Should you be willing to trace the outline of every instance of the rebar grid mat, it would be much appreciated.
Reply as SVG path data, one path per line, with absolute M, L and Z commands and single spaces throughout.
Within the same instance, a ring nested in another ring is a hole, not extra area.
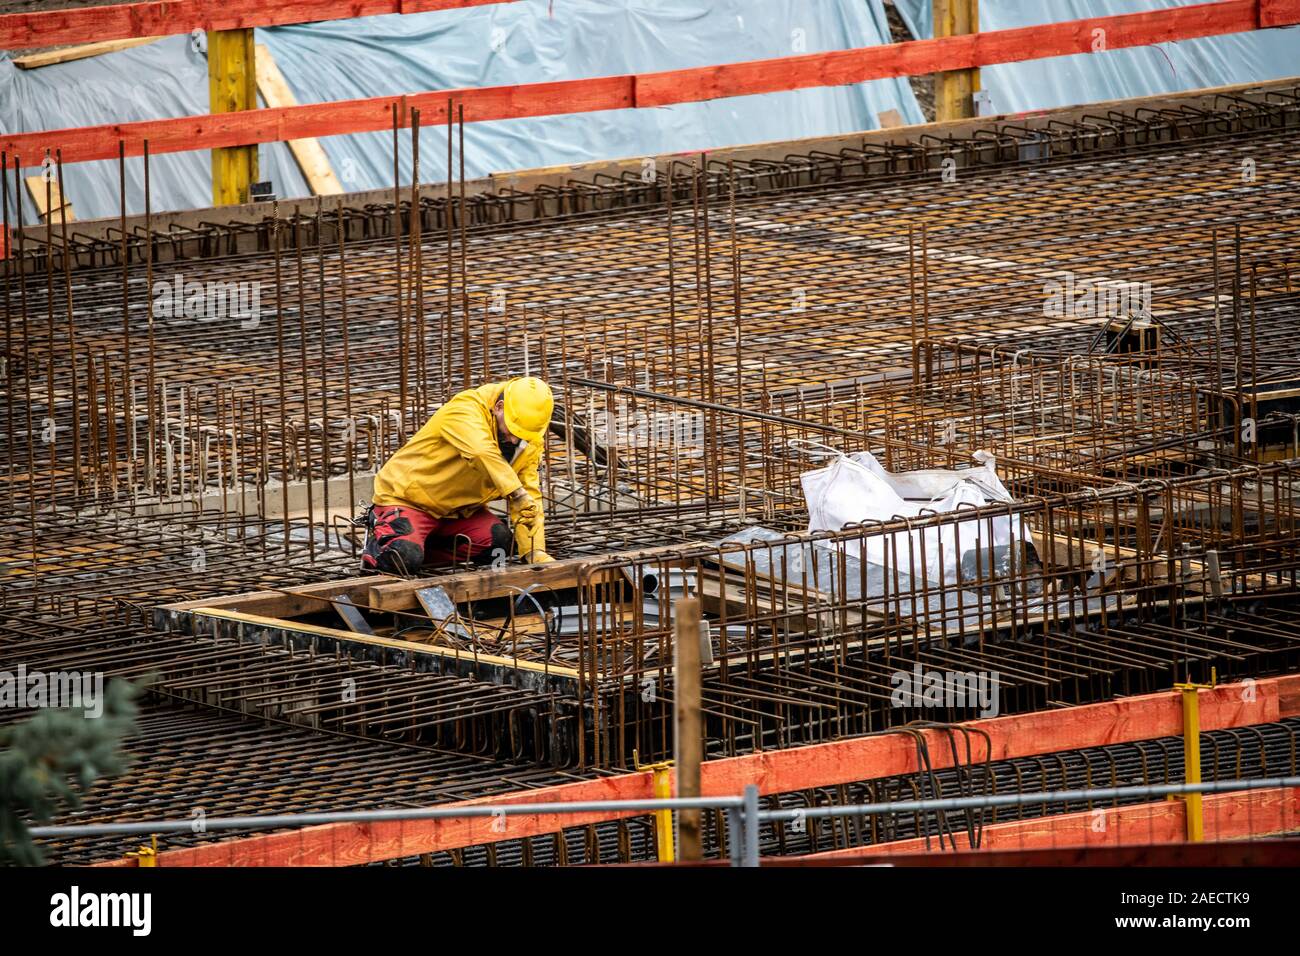
M 1241 666 L 1283 670 L 1293 665 L 1297 556 L 1296 462 L 1203 477 L 1158 481 L 908 519 L 865 523 L 845 531 L 785 536 L 753 528 L 720 545 L 595 562 L 578 573 L 577 605 L 562 608 L 558 626 L 508 624 L 512 654 L 575 668 L 580 699 L 592 692 L 594 732 L 580 759 L 623 766 L 635 748 L 648 757 L 671 752 L 670 711 L 658 698 L 672 695 L 673 608 L 681 593 L 698 595 L 709 617 L 705 710 L 714 722 L 707 737 L 730 753 L 830 739 L 899 721 L 887 681 L 892 673 L 917 661 L 937 670 L 1004 674 L 1004 706 L 1040 708 L 1057 700 L 1137 692 L 1217 666 L 1224 675 Z
M 1085 355 L 1054 359 L 936 340 L 920 341 L 916 383 L 854 381 L 762 394 L 755 409 L 664 395 L 634 385 L 568 378 L 562 417 L 566 437 L 572 422 L 595 438 L 598 460 L 567 442 L 551 452 L 552 489 L 562 489 L 562 503 L 577 512 L 609 509 L 680 508 L 692 504 L 770 522 L 805 507 L 800 475 L 836 452 L 871 451 L 889 471 L 969 467 L 975 454 L 993 455 L 1002 481 L 1019 497 L 1058 494 L 1122 482 L 1174 477 L 1296 453 L 1297 416 L 1281 410 L 1259 412 L 1259 401 L 1197 384 L 1189 369 L 1198 357 L 1189 347 L 1173 346 L 1139 354 Z
M 751 526 L 723 542 L 594 559 L 576 568 L 572 583 L 532 589 L 552 601 L 545 616 L 464 601 L 446 621 L 421 611 L 416 592 L 440 579 L 349 584 L 307 603 L 319 611 L 272 621 L 269 610 L 160 609 L 161 620 L 185 633 L 140 637 L 138 672 L 153 671 L 168 692 L 328 728 L 576 766 L 628 767 L 635 749 L 648 760 L 671 753 L 674 607 L 684 593 L 699 597 L 708 618 L 704 706 L 709 754 L 716 757 L 842 738 L 906 722 L 934 707 L 896 702 L 892 680 L 913 668 L 946 674 L 991 675 L 1001 711 L 1025 711 L 1157 690 L 1179 680 L 1285 672 L 1296 667 L 1299 644 L 1296 461 L 1207 476 L 1157 481 L 808 534 L 785 534 Z M 379 642 L 340 630 L 332 605 L 344 596 L 369 617 Z M 44 666 L 116 668 L 117 647 L 81 654 L 74 641 L 70 656 L 47 659 Z M 942 702 L 948 720 L 970 719 L 980 708 L 964 694 Z
M 202 817 L 274 812 L 306 812 L 346 806 L 371 809 L 426 806 L 555 785 L 577 779 L 569 773 L 417 747 L 318 733 L 285 725 L 248 721 L 237 716 L 164 704 L 150 704 L 143 709 L 136 733 L 123 744 L 133 763 L 124 775 L 99 782 L 90 793 L 86 808 L 61 815 L 61 824 L 139 820 L 177 815 L 197 821 L 193 833 L 165 837 L 166 848 L 197 845 L 207 840 L 201 825 Z M 41 842 L 51 863 L 70 865 L 120 859 L 140 843 L 112 836 Z M 239 831 L 217 835 L 221 839 L 252 834 Z M 11 712 L 5 720 L 24 715 Z
M 280 522 L 211 511 L 181 522 L 169 516 L 62 510 L 36 513 L 36 534 L 28 541 L 5 540 L 0 557 L 0 657 L 12 643 L 14 652 L 50 633 L 49 624 L 89 627 L 119 621 L 126 610 L 147 625 L 154 606 L 226 594 L 285 588 L 356 575 L 359 567 L 351 525 L 318 540 L 314 557 L 310 556 L 304 527 L 296 524 L 287 549 L 282 545 Z M 737 529 L 736 521 L 699 512 L 594 515 L 557 526 L 552 533 L 557 546 L 571 553 L 601 556 L 651 544 L 663 545 L 721 538 Z
M 1257 102 L 1224 100 L 1220 113 L 1168 110 L 1137 118 L 1115 113 L 1045 133 L 1006 127 L 987 137 L 707 168 L 675 163 L 664 184 L 576 184 L 494 204 L 421 201 L 420 229 L 404 236 L 400 207 L 339 214 L 363 240 L 309 202 L 265 222 L 173 237 L 174 262 L 138 234 L 123 245 L 54 235 L 4 263 L 5 492 L 14 522 L 0 559 L 4 658 L 156 677 L 158 694 L 206 703 L 177 739 L 193 742 L 223 708 L 348 733 L 573 767 L 617 767 L 670 749 L 672 585 L 706 589 L 715 666 L 704 684 L 712 756 L 875 731 L 908 718 L 888 706 L 889 673 L 908 665 L 1003 674 L 1009 709 L 1032 709 L 1155 689 L 1179 679 L 1296 668 L 1295 484 L 1288 464 L 1186 477 L 1267 458 L 1264 441 L 1241 438 L 1269 389 L 1285 392 L 1300 371 L 1294 349 L 1295 95 Z M 566 625 L 475 622 L 474 643 L 527 660 L 572 666 L 583 676 L 573 700 L 371 662 L 148 631 L 142 620 L 156 603 L 327 580 L 352 573 L 358 539 L 347 520 L 364 497 L 364 479 L 453 389 L 526 371 L 545 374 L 561 394 L 565 436 L 548 444 L 545 486 L 558 548 L 594 556 L 672 542 L 684 547 L 650 563 L 661 592 L 644 595 L 646 560 L 594 561 Z M 966 465 L 973 450 L 992 451 L 1017 495 L 1051 495 L 1014 506 L 799 539 L 779 536 L 806 526 L 797 481 L 811 443 L 876 452 L 891 470 Z M 699 414 L 698 431 L 626 443 L 618 424 Z M 1151 306 L 1102 308 L 1052 296 L 1118 285 Z M 651 847 L 644 825 L 582 835 L 587 846 Z M 927 535 L 974 558 L 947 580 L 924 550 Z M 1033 549 L 968 547 L 972 533 L 989 542 L 996 522 L 1026 530 Z M 1274 416 L 1272 454 L 1295 454 L 1295 422 Z M 524 202 L 563 220 L 496 225 Z M 256 234 L 261 252 L 212 258 L 240 232 Z M 259 314 L 231 315 L 231 295 L 260 297 Z M 748 528 L 749 544 L 700 546 Z M 361 701 L 333 703 L 350 680 Z M 962 159 L 949 182 L 940 160 Z M 99 264 L 68 270 L 76 254 Z M 224 314 L 204 311 L 220 291 Z M 755 539 L 755 521 L 779 534 Z
M 955 182 L 933 181 L 749 195 L 742 172 L 718 178 L 712 201 L 698 182 L 672 208 L 640 209 L 586 223 L 565 222 L 483 232 L 442 247 L 442 234 L 348 243 L 308 214 L 275 220 L 270 254 L 83 271 L 62 273 L 48 255 L 43 270 L 6 277 L 7 478 L 10 501 L 132 500 L 161 494 L 266 515 L 278 496 L 288 511 L 286 479 L 340 477 L 319 489 L 322 520 L 357 507 L 356 473 L 373 470 L 451 390 L 476 381 L 536 370 L 557 383 L 576 375 L 638 385 L 670 395 L 751 408 L 786 390 L 907 370 L 918 342 L 935 334 L 1061 355 L 1086 352 L 1110 318 L 1074 301 L 1055 315 L 1047 287 L 1125 284 L 1148 294 L 1159 327 L 1199 348 L 1196 381 L 1237 390 L 1295 376 L 1289 331 L 1295 308 L 1288 257 L 1295 247 L 1293 128 L 1262 123 L 1246 136 L 1163 142 L 1102 162 L 959 174 Z M 227 299 L 257 292 L 261 311 L 242 319 Z

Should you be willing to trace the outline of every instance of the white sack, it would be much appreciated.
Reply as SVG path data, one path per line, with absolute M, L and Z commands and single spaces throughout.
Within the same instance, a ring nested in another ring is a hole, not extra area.
M 839 455 L 827 467 L 804 473 L 801 480 L 809 514 L 809 531 L 833 531 L 857 522 L 894 520 L 955 511 L 964 506 L 982 506 L 991 502 L 1013 500 L 995 473 L 993 458 L 984 455 L 980 467 L 960 470 L 933 469 L 890 475 L 868 451 L 848 456 Z M 1027 540 L 1026 530 L 1018 517 L 995 516 L 991 519 L 973 519 L 935 527 L 867 536 L 864 555 L 856 542 L 847 543 L 849 553 L 868 562 L 895 568 L 932 586 L 940 582 L 957 584 L 962 555 L 981 547 L 985 552 L 981 560 L 986 575 L 990 567 L 989 548 L 1009 545 L 1014 539 Z M 963 575 L 968 582 L 974 574 Z

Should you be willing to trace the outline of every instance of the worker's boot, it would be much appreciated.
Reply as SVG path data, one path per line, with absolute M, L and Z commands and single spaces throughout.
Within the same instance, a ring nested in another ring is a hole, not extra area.
M 372 506 L 363 515 L 366 531 L 366 539 L 361 561 L 362 574 L 381 573 L 405 576 L 419 575 L 425 557 L 425 542 L 431 530 L 438 524 L 437 520 L 417 509 L 398 506 Z

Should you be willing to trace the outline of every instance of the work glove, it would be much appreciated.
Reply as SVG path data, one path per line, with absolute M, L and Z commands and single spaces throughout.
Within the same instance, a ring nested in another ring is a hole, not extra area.
M 536 527 L 542 516 L 542 509 L 533 497 L 524 491 L 521 495 L 511 496 L 511 509 L 515 523 L 530 528 Z

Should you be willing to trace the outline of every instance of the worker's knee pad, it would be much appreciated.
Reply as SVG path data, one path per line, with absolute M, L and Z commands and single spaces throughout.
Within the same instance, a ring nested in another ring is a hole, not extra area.
M 507 522 L 498 520 L 491 527 L 491 536 L 490 550 L 495 551 L 500 550 L 509 556 L 514 550 L 514 537 Z
M 376 558 L 376 564 L 382 572 L 392 574 L 418 574 L 424 562 L 424 549 L 416 542 L 406 539 L 396 539 L 385 545 Z
M 503 560 L 514 553 L 514 538 L 509 526 L 505 521 L 495 520 L 490 527 L 489 540 L 487 547 L 478 552 L 473 560 L 475 564 L 486 565 L 491 565 L 499 560 Z

